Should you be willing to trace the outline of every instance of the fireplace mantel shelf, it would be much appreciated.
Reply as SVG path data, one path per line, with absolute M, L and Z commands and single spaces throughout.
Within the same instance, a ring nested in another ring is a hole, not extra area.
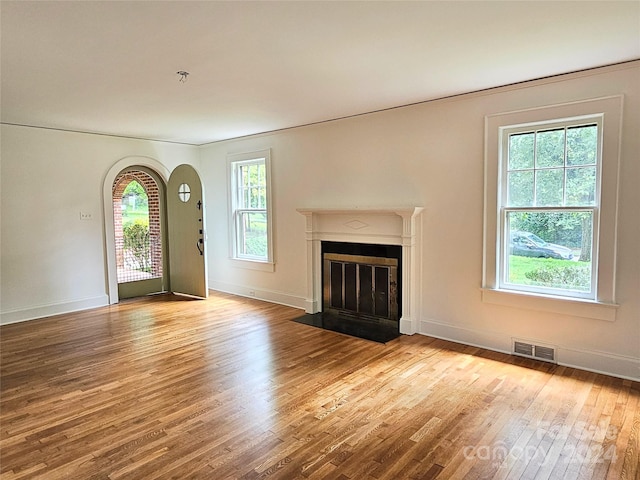
M 387 207 L 383 208 L 367 207 L 339 208 L 297 208 L 296 210 L 303 215 L 308 214 L 335 215 L 352 215 L 360 213 L 361 214 L 396 214 L 401 216 L 406 214 L 413 215 L 419 214 L 423 211 L 424 207 L 412 206 L 406 206 L 402 207 L 392 208 Z

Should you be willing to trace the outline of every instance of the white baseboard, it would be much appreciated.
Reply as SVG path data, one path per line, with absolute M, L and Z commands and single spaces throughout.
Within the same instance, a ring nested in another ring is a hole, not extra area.
M 419 323 L 419 329 L 418 333 L 429 336 L 458 343 L 505 353 L 511 353 L 511 336 L 491 332 L 479 331 L 455 326 L 431 320 L 421 320 Z
M 640 359 L 606 352 L 590 351 L 555 344 L 557 364 L 561 365 L 636 381 L 640 381 Z M 467 345 L 483 348 L 508 354 L 512 354 L 512 337 L 507 335 L 464 328 L 442 323 L 432 320 L 421 320 L 418 334 L 424 335 Z
M 209 289 L 250 298 L 254 298 L 265 301 L 301 309 L 304 310 L 309 306 L 306 297 L 300 297 L 269 290 L 255 288 L 209 280 L 208 285 Z
M 594 351 L 587 351 L 565 347 L 558 347 L 556 351 L 558 364 L 598 373 L 609 375 L 636 381 L 640 381 L 640 359 L 611 353 Z
M 109 296 L 105 294 L 99 296 L 69 301 L 46 305 L 41 305 L 28 308 L 0 313 L 0 325 L 4 325 L 42 318 L 46 317 L 94 308 L 104 306 L 109 304 Z

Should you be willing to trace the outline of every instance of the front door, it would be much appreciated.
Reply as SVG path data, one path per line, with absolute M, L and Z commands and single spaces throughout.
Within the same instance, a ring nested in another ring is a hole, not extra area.
M 208 296 L 206 272 L 205 230 L 204 221 L 204 203 L 202 183 L 198 174 L 192 166 L 184 164 L 175 168 L 170 177 L 167 188 L 167 205 L 169 252 L 170 290 L 173 292 L 203 298 Z

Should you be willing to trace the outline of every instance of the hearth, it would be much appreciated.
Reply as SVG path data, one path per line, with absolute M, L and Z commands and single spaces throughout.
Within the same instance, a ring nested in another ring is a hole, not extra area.
M 334 315 L 330 313 L 322 312 L 312 314 L 306 314 L 294 320 L 296 322 L 356 337 L 381 343 L 386 343 L 396 338 L 400 335 L 397 322 L 393 322 L 383 319 L 374 321 L 358 318 L 352 318 L 347 321 L 343 315 Z
M 322 267 L 322 312 L 308 314 L 296 320 L 298 322 L 370 340 L 385 343 L 399 336 L 400 332 L 399 328 L 401 288 L 402 246 L 323 241 L 321 245 Z

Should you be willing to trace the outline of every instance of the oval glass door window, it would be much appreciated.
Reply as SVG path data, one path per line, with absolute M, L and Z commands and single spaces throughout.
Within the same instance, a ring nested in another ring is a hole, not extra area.
M 189 200 L 190 196 L 190 188 L 188 184 L 184 183 L 179 186 L 178 193 L 179 198 L 181 201 L 186 203 Z

